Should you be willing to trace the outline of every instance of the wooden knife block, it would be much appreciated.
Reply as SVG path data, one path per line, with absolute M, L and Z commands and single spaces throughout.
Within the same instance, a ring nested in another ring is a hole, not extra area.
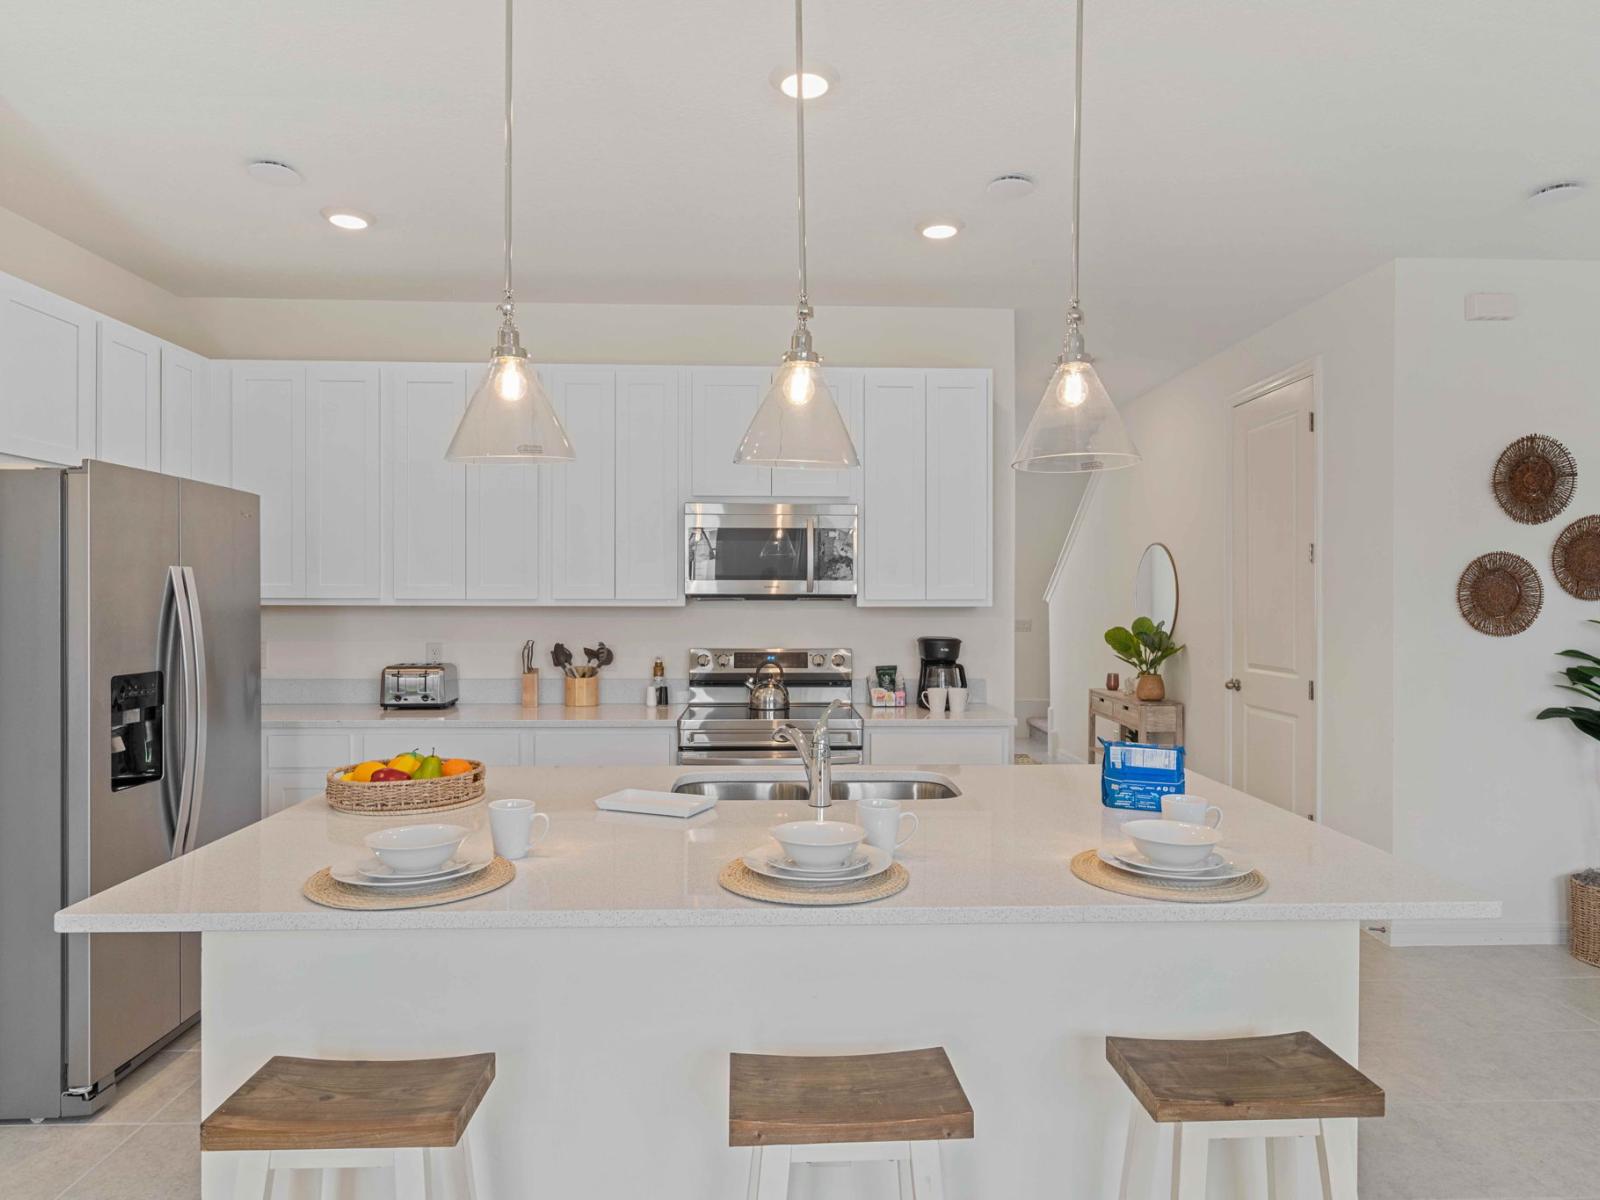
M 538 669 L 523 673 L 521 681 L 521 707 L 526 708 L 537 708 L 539 701 L 539 685 L 540 677 Z
M 599 702 L 599 677 L 596 675 L 587 677 L 564 677 L 565 693 L 565 704 L 569 707 L 586 707 L 597 706 Z

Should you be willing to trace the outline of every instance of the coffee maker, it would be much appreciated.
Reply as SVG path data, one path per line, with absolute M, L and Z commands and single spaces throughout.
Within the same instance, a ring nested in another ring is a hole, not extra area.
M 922 694 L 931 687 L 968 687 L 965 668 L 957 661 L 961 645 L 960 639 L 951 637 L 923 637 L 918 639 L 919 654 L 921 658 L 917 692 L 918 707 L 928 708 Z

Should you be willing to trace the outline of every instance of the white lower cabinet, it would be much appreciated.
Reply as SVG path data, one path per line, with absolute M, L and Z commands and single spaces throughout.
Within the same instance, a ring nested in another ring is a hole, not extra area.
M 865 761 L 872 765 L 1005 765 L 1012 761 L 1013 734 L 1008 727 L 957 728 L 943 722 L 929 722 L 926 727 L 874 730 L 869 723 L 865 737 Z
M 522 734 L 524 765 L 552 766 L 573 765 L 670 765 L 676 761 L 677 745 L 676 727 L 669 725 L 665 728 L 618 728 L 600 729 L 582 728 L 580 722 L 573 727 L 543 726 Z

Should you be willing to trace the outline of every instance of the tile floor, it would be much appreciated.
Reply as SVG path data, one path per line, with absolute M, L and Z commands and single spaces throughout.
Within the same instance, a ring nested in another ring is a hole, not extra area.
M 1600 1200 L 1600 974 L 1553 946 L 1390 948 L 1368 937 L 1362 948 L 1362 1066 L 1389 1093 L 1387 1118 L 1362 1123 L 1359 1185 L 1363 1200 Z M 198 1038 L 193 1030 L 137 1071 L 114 1104 L 93 1118 L 40 1125 L 0 1123 L 0 1196 L 7 1200 L 190 1200 L 198 1196 Z

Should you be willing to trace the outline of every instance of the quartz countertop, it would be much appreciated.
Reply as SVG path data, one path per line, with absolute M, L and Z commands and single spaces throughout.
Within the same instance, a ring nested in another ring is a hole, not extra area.
M 594 799 L 624 787 L 667 789 L 679 778 L 801 778 L 798 772 L 749 769 L 694 771 L 672 766 L 492 768 L 488 796 L 531 796 L 551 818 L 550 833 L 517 868 L 514 882 L 489 895 L 438 907 L 389 911 L 345 911 L 316 906 L 300 893 L 304 881 L 325 865 L 353 865 L 368 856 L 362 836 L 399 820 L 336 813 L 320 798 L 309 800 L 57 913 L 56 929 L 63 932 L 336 930 L 359 929 L 845 925 L 961 925 L 1021 923 L 1326 921 L 1496 918 L 1501 905 L 1353 839 L 1190 772 L 1187 787 L 1223 809 L 1224 850 L 1262 869 L 1270 888 L 1251 900 L 1222 904 L 1151 902 L 1097 889 L 1073 877 L 1067 864 L 1075 853 L 1115 838 L 1118 815 L 1100 805 L 1098 767 L 1058 765 L 948 767 L 936 772 L 961 789 L 957 798 L 912 802 L 921 826 L 900 854 L 912 877 L 904 892 L 875 904 L 795 908 L 732 896 L 716 883 L 722 865 L 762 842 L 773 823 L 814 815 L 803 802 L 728 802 L 688 820 L 597 811 Z M 436 817 L 471 827 L 468 852 L 489 850 L 486 811 L 481 804 Z M 930 772 L 888 768 L 838 769 L 835 779 L 929 777 Z M 846 801 L 827 814 L 848 820 L 854 807 Z
M 923 709 L 912 700 L 904 707 L 876 708 L 866 704 L 855 705 L 868 724 L 957 724 L 980 727 L 1012 727 L 1015 723 L 1014 716 L 1000 708 L 984 704 L 969 704 L 965 712 L 959 716 L 948 712 L 936 714 Z
M 377 705 L 345 704 L 288 704 L 262 705 L 262 727 L 267 730 L 280 729 L 402 725 L 410 726 L 467 725 L 482 727 L 523 727 L 543 725 L 581 724 L 599 728 L 647 728 L 674 725 L 685 706 L 679 703 L 659 707 L 636 704 L 603 704 L 579 708 L 555 704 L 526 708 L 513 704 L 460 704 L 444 709 L 385 709 Z

